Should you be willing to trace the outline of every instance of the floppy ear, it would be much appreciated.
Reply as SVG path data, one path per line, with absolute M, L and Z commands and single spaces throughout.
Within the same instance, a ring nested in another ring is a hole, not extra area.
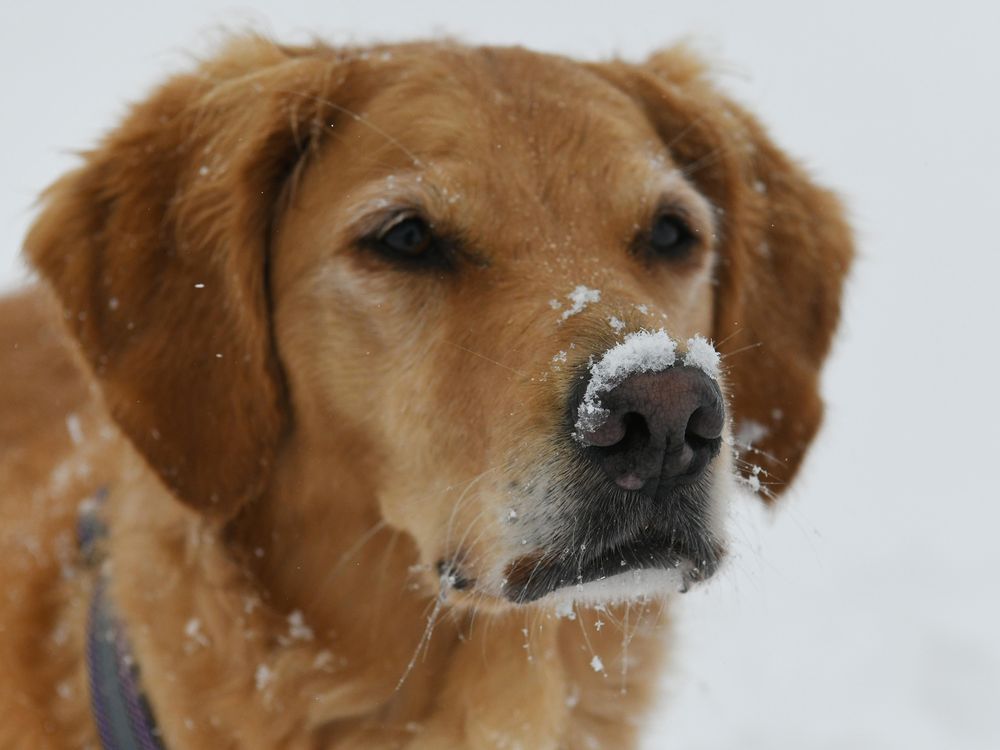
M 172 492 L 194 507 L 224 518 L 262 492 L 285 420 L 281 375 L 270 336 L 267 273 L 269 231 L 285 184 L 328 123 L 331 101 L 344 84 L 346 69 L 330 50 L 291 50 L 256 38 L 232 44 L 220 57 L 191 74 L 175 77 L 129 113 L 122 125 L 86 156 L 84 165 L 55 183 L 44 196 L 44 207 L 25 242 L 28 259 L 55 291 L 71 333 L 91 366 L 113 416 Z
M 744 473 L 754 474 L 753 464 L 767 472 L 757 478 L 768 487 L 765 497 L 777 495 L 794 476 L 821 422 L 823 407 L 819 391 L 819 374 L 838 322 L 842 288 L 853 254 L 852 237 L 837 197 L 813 183 L 804 171 L 778 149 L 753 117 L 718 92 L 705 75 L 703 63 L 682 47 L 656 54 L 640 67 L 611 63 L 607 73 L 642 104 L 680 168 L 716 206 L 721 254 L 717 271 L 718 292 L 713 336 L 725 356 L 738 447 L 746 451 Z

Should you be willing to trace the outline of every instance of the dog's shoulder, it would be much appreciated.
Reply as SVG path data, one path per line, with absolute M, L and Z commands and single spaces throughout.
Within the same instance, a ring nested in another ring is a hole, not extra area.
M 86 707 L 86 685 L 79 658 L 86 602 L 78 589 L 86 584 L 75 568 L 74 526 L 78 504 L 89 496 L 102 473 L 86 438 L 96 436 L 97 400 L 93 396 L 57 312 L 41 288 L 31 287 L 0 298 L 0 549 L 0 664 L 4 664 L 4 676 L 0 683 L 0 747 L 84 746 L 92 731 Z
M 28 442 L 32 443 L 35 456 L 40 452 L 51 456 L 54 451 L 63 452 L 72 445 L 74 435 L 72 413 L 88 401 L 89 395 L 85 377 L 77 363 L 68 338 L 63 331 L 57 312 L 41 288 L 30 287 L 17 293 L 0 298 L 0 445 L 6 446 L 0 463 L 10 458 L 9 453 Z M 43 450 L 42 442 L 49 443 Z

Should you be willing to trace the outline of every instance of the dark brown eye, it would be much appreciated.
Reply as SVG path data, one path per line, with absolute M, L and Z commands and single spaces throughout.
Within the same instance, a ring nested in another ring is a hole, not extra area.
M 433 247 L 433 237 L 430 227 L 421 217 L 409 216 L 398 220 L 380 233 L 376 239 L 380 249 L 388 254 L 401 256 L 409 258 L 415 258 L 425 254 Z
M 661 214 L 654 222 L 649 235 L 649 243 L 654 253 L 668 260 L 680 260 L 687 257 L 695 243 L 696 239 L 693 232 L 683 219 L 673 214 Z

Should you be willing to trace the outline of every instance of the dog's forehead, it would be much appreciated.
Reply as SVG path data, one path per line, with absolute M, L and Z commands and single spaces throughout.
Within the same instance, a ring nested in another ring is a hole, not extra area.
M 395 159 L 419 168 L 443 165 L 459 179 L 464 171 L 480 182 L 494 177 L 502 182 L 505 195 L 516 185 L 544 202 L 556 191 L 563 195 L 580 190 L 590 194 L 595 183 L 628 183 L 643 179 L 657 180 L 675 171 L 667 151 L 640 107 L 624 92 L 583 65 L 564 58 L 513 48 L 446 48 L 411 53 L 391 66 L 383 84 L 366 103 L 355 137 L 367 143 L 367 150 L 383 159 L 395 152 Z

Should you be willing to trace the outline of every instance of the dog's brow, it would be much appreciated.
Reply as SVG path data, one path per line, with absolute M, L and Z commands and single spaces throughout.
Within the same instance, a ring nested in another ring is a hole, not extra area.
M 716 235 L 716 226 L 715 213 L 710 202 L 686 179 L 682 172 L 657 158 L 653 162 L 654 170 L 649 178 L 647 207 L 651 210 L 657 210 L 665 206 L 673 207 L 682 211 L 686 219 L 690 221 L 698 231 L 708 237 Z
M 430 178 L 425 170 L 408 170 L 387 175 L 364 186 L 355 192 L 346 208 L 344 224 L 349 234 L 357 238 L 373 234 L 395 215 L 406 212 L 421 215 L 437 230 L 457 245 L 462 257 L 479 267 L 489 267 L 489 259 L 480 252 L 474 251 L 469 242 L 464 239 L 462 228 L 454 225 L 443 214 L 444 207 L 451 206 L 460 201 L 460 194 Z M 432 166 L 431 172 L 441 172 Z

